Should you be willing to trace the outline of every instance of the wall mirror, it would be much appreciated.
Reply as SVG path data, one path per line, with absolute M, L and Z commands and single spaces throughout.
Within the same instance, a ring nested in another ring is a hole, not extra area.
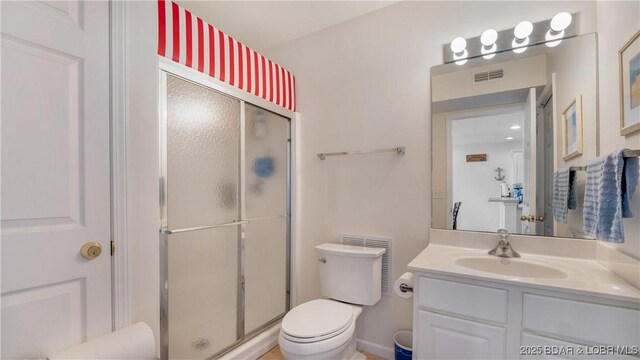
M 530 46 L 524 51 L 505 51 L 487 59 L 482 57 L 471 59 L 461 65 L 453 63 L 431 67 L 432 125 L 432 228 L 493 232 L 501 228 L 520 234 L 584 238 L 582 210 L 586 174 L 583 170 L 574 172 L 577 198 L 563 216 L 553 219 L 553 172 L 568 167 L 579 169 L 599 155 L 598 133 L 597 60 L 597 42 L 595 34 L 587 34 L 552 43 Z

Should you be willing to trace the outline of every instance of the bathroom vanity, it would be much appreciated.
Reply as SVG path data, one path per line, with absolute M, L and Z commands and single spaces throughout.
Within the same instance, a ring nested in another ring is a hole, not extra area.
M 487 249 L 431 244 L 407 266 L 415 273 L 414 290 L 414 359 L 446 359 L 451 358 L 484 359 L 549 358 L 583 358 L 596 355 L 601 358 L 614 358 L 613 353 L 625 354 L 616 358 L 637 358 L 640 344 L 640 291 L 607 270 L 594 260 L 583 258 L 560 257 L 523 253 L 520 259 L 510 259 L 487 255 Z

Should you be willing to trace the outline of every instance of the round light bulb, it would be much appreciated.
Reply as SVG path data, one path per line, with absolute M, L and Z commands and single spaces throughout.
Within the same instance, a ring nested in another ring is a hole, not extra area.
M 463 65 L 467 62 L 468 52 L 465 48 L 461 52 L 455 53 L 454 52 L 453 59 L 457 61 L 454 62 L 458 65 Z
M 531 22 L 527 21 L 522 21 L 515 26 L 514 33 L 515 37 L 521 40 L 526 38 L 531 34 L 533 29 L 533 25 Z
M 554 30 L 548 30 L 545 36 L 545 41 L 546 41 L 545 45 L 548 47 L 554 47 L 558 45 L 562 42 L 562 38 L 564 37 L 564 30 L 557 32 L 552 31 Z
M 497 39 L 498 35 L 497 31 L 493 29 L 487 29 L 482 33 L 481 38 L 481 42 L 484 46 L 489 47 L 495 43 Z
M 521 41 L 518 41 L 518 39 L 513 38 L 512 44 L 513 52 L 517 54 L 523 53 L 523 52 L 527 50 L 529 42 L 529 38 L 528 37 Z
M 466 41 L 465 39 L 461 37 L 456 37 L 451 43 L 450 49 L 456 54 L 458 54 L 464 51 L 466 47 Z
M 481 47 L 481 53 L 483 54 L 483 58 L 485 59 L 489 59 L 493 58 L 496 54 L 497 46 L 498 45 L 494 43 L 493 45 L 489 47 L 485 46 Z
M 508 140 L 512 140 L 515 138 L 511 137 L 507 137 L 504 139 Z
M 521 126 L 519 125 L 514 125 L 509 128 L 512 130 L 516 130 L 521 128 Z
M 553 17 L 550 23 L 550 26 L 553 31 L 557 32 L 565 30 L 571 23 L 572 21 L 572 16 L 570 13 L 566 12 L 560 12 Z

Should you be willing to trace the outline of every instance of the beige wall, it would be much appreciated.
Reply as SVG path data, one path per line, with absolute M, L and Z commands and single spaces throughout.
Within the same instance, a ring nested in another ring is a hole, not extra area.
M 619 129 L 620 109 L 618 59 L 618 52 L 624 45 L 640 28 L 640 2 L 636 1 L 622 2 L 612 2 L 602 1 L 597 3 L 597 21 L 599 56 L 599 103 L 600 125 L 600 146 L 602 155 L 623 147 L 635 149 L 640 149 L 640 132 L 626 137 L 620 135 Z M 637 189 L 632 205 L 636 214 L 634 218 L 624 220 L 625 238 L 625 243 L 617 246 L 619 250 L 640 260 L 640 189 Z
M 597 75 L 597 52 L 596 35 L 590 35 L 565 41 L 561 46 L 553 48 L 557 51 L 550 51 L 547 57 L 548 63 L 548 73 L 551 81 L 551 74 L 555 74 L 555 82 L 553 91 L 554 131 L 555 159 L 554 169 L 559 169 L 571 166 L 584 166 L 589 161 L 594 159 L 598 156 L 597 115 L 597 90 L 595 86 L 598 82 Z M 579 94 L 581 98 L 582 104 L 583 134 L 583 146 L 582 155 L 563 161 L 563 113 L 569 105 Z M 586 177 L 586 172 L 577 172 L 578 208 L 568 211 L 567 224 L 555 223 L 554 235 L 559 236 L 575 237 L 571 233 L 583 234 L 583 202 Z
M 547 64 L 545 54 L 501 62 L 485 66 L 481 66 L 459 71 L 455 71 L 438 75 L 434 75 L 431 79 L 432 101 L 436 102 L 502 92 L 519 89 L 523 89 L 532 87 L 543 86 L 547 84 Z M 504 78 L 495 81 L 491 81 L 475 84 L 474 79 L 474 73 L 490 71 L 497 69 L 504 69 Z M 526 68 L 526 72 L 521 70 Z
M 312 246 L 325 242 L 338 242 L 340 232 L 375 234 L 390 236 L 395 240 L 394 276 L 406 271 L 406 264 L 427 245 L 431 215 L 430 196 L 431 182 L 430 67 L 442 63 L 442 46 L 457 36 L 469 37 L 477 36 L 489 26 L 499 30 L 513 27 L 521 20 L 539 21 L 550 18 L 559 11 L 580 12 L 579 33 L 595 32 L 595 4 L 591 2 L 403 2 L 332 27 L 269 51 L 268 55 L 294 72 L 297 77 L 299 111 L 303 114 L 302 145 L 302 219 L 300 300 L 305 301 L 320 296 L 315 252 Z M 393 333 L 398 329 L 412 328 L 411 302 L 394 296 L 383 298 L 379 304 L 366 309 L 359 323 L 358 338 L 391 348 Z M 407 146 L 407 154 L 400 158 L 392 154 L 337 158 L 320 161 L 315 157 L 317 152 L 381 148 L 401 145 Z

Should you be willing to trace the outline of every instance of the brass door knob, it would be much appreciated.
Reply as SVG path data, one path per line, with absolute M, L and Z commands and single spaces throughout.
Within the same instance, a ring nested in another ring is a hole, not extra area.
M 96 258 L 100 255 L 102 251 L 102 247 L 100 243 L 94 242 L 86 242 L 82 247 L 80 251 L 81 254 L 85 259 L 92 260 Z
M 544 222 L 545 220 L 545 216 L 538 216 L 537 219 L 538 222 Z
M 536 220 L 535 216 L 531 215 L 531 216 L 522 215 L 520 218 L 521 221 L 535 222 Z

